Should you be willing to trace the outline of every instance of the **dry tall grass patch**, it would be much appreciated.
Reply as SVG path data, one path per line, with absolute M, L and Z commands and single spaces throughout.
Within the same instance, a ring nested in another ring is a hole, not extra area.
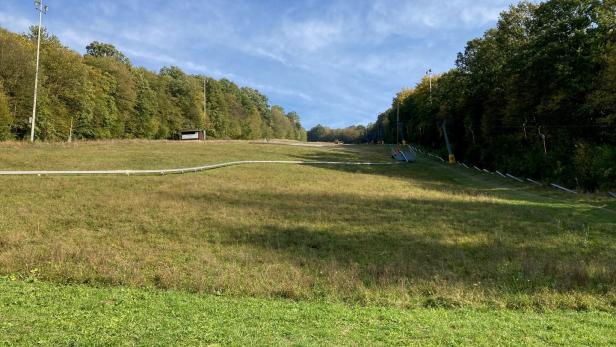
M 62 282 L 161 287 L 222 294 L 435 307 L 480 306 L 601 308 L 612 310 L 615 304 L 616 250 L 613 215 L 582 201 L 545 199 L 540 191 L 531 192 L 505 182 L 485 180 L 424 160 L 415 164 L 390 167 L 244 166 L 188 175 L 161 177 L 4 177 L 0 186 L 0 272 L 7 274 L 35 275 L 43 279 Z M 239 159 L 387 160 L 386 148 L 375 146 L 316 148 L 248 145 L 244 143 L 193 145 L 170 143 L 113 142 L 63 146 L 17 146 L 1 155 L 16 169 L 21 169 L 19 162 L 33 151 L 40 157 L 48 157 L 47 168 L 67 165 L 70 156 L 76 168 L 120 168 L 132 162 L 141 169 L 154 164 L 167 167 Z M 109 151 L 103 161 L 98 156 L 102 151 Z M 24 166 L 34 165 L 25 159 Z

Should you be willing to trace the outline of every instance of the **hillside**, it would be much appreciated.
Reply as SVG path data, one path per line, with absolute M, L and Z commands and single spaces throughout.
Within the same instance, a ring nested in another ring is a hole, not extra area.
M 156 304 L 144 298 L 143 307 L 133 299 L 145 295 L 153 300 L 179 300 L 177 310 L 191 316 L 188 302 L 219 303 L 224 307 L 248 300 L 252 305 L 273 305 L 273 318 L 286 310 L 325 310 L 321 303 L 350 306 L 332 316 L 310 316 L 314 324 L 334 324 L 326 320 L 349 319 L 355 315 L 391 315 L 395 321 L 425 317 L 427 326 L 439 326 L 437 315 L 494 320 L 485 324 L 503 324 L 501 318 L 519 322 L 527 311 L 549 311 L 560 338 L 570 333 L 586 342 L 586 327 L 580 324 L 578 333 L 558 329 L 569 319 L 603 319 L 605 329 L 614 328 L 616 207 L 614 201 L 592 196 L 571 196 L 420 158 L 419 163 L 383 167 L 305 166 L 257 164 L 175 176 L 4 177 L 0 190 L 0 261 L 5 311 L 13 325 L 21 321 L 20 297 L 24 291 L 35 300 L 35 330 L 58 326 L 46 320 L 48 303 L 36 292 L 49 291 L 75 305 L 92 305 L 100 320 L 115 311 L 105 311 L 96 298 L 117 297 L 118 310 L 137 309 L 144 319 Z M 239 142 L 191 143 L 138 141 L 61 144 L 0 144 L 2 169 L 116 169 L 169 168 L 243 159 L 389 161 L 385 145 L 306 147 Z M 533 335 L 542 331 L 542 319 L 525 323 Z M 218 294 L 221 298 L 194 296 L 188 293 Z M 402 337 L 412 338 L 396 326 L 390 326 Z M 68 321 L 78 319 L 75 311 L 66 312 Z M 467 341 L 481 342 L 484 334 Z M 468 322 L 457 326 L 470 330 Z M 604 340 L 615 336 L 600 334 Z

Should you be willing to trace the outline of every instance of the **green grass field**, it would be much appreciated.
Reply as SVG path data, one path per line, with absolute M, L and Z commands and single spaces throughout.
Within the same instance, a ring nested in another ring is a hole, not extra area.
M 526 185 L 422 158 L 415 164 L 378 167 L 256 164 L 174 176 L 0 177 L 0 343 L 13 344 L 166 344 L 181 340 L 184 344 L 415 344 L 419 345 L 478 344 L 616 344 L 616 204 L 611 199 L 589 195 L 578 196 Z M 236 160 L 389 160 L 385 146 L 334 146 L 321 148 L 255 144 L 241 142 L 199 143 L 122 141 L 69 144 L 0 144 L 0 170 L 39 169 L 133 169 L 170 168 Z

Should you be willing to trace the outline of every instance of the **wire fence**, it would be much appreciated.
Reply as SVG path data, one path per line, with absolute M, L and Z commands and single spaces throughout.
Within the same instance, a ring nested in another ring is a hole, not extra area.
M 493 172 L 486 169 L 483 169 L 473 165 L 469 167 L 466 163 L 457 162 L 458 165 L 467 169 L 473 168 L 479 172 L 493 175 L 497 175 L 503 178 L 510 179 L 516 181 L 520 183 L 532 183 L 532 185 L 549 187 L 573 194 L 579 194 L 576 190 L 567 188 L 555 183 L 547 183 L 545 184 L 531 178 L 524 178 L 517 177 L 509 173 L 503 173 L 497 170 Z M 437 159 L 444 163 L 445 163 L 445 160 L 439 156 L 433 154 L 420 148 L 421 147 L 411 145 L 411 148 L 417 153 L 419 153 L 431 158 Z M 607 191 L 607 195 L 613 198 L 616 198 L 616 193 Z

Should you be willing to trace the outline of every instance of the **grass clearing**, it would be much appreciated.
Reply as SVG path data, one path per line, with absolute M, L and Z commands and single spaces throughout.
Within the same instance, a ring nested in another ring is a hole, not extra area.
M 0 177 L 0 274 L 16 280 L 0 280 L 4 334 L 12 334 L 8 341 L 23 341 L 44 331 L 51 344 L 62 344 L 81 332 L 90 339 L 83 344 L 98 344 L 95 330 L 78 325 L 81 319 L 101 323 L 112 344 L 123 339 L 155 340 L 158 333 L 145 331 L 139 324 L 154 324 L 162 336 L 177 330 L 177 336 L 215 342 L 245 342 L 256 336 L 267 345 L 289 342 L 346 343 L 363 342 L 362 336 L 370 336 L 375 343 L 390 344 L 425 336 L 428 344 L 486 344 L 492 340 L 556 344 L 573 340 L 586 345 L 614 340 L 616 303 L 616 205 L 610 199 L 587 195 L 576 196 L 531 186 L 420 158 L 415 164 L 379 167 L 256 164 L 175 176 L 100 176 Z M 41 169 L 133 169 L 170 168 L 246 159 L 386 161 L 388 150 L 385 146 L 340 146 L 319 148 L 252 144 L 242 142 L 194 143 L 144 141 L 118 141 L 70 144 L 0 144 L 0 170 Z M 247 305 L 241 316 L 206 320 L 194 307 L 220 308 L 220 318 L 239 307 Z M 104 296 L 125 298 L 112 306 L 121 313 L 135 312 L 135 317 L 116 318 L 115 312 L 95 303 Z M 306 318 L 306 335 L 280 317 L 301 317 L 303 311 L 311 312 Z M 68 328 L 50 321 L 54 311 L 63 312 Z M 168 313 L 172 311 L 195 326 L 179 326 Z M 336 337 L 345 330 L 336 325 L 339 320 L 350 323 L 349 334 Z M 38 304 L 31 306 L 22 299 L 24 290 Z M 27 320 L 32 328 L 29 332 L 20 327 Z M 107 327 L 106 319 L 121 325 Z M 121 333 L 119 327 L 128 324 L 129 329 Z M 251 319 L 261 324 L 254 330 Z M 61 335 L 63 328 L 75 333 Z M 479 334 L 473 327 L 486 327 Z M 145 294 L 145 301 L 133 302 Z
M 47 345 L 132 345 L 155 346 L 178 345 L 361 345 L 407 345 L 428 346 L 445 345 L 502 346 L 536 345 L 614 345 L 616 341 L 616 318 L 612 314 L 601 312 L 552 311 L 540 313 L 532 311 L 459 309 L 410 309 L 355 306 L 268 299 L 242 298 L 190 294 L 181 292 L 117 288 L 94 288 L 81 285 L 64 286 L 35 282 L 0 280 L 0 344 Z
M 39 279 L 63 283 L 79 283 L 151 287 L 240 296 L 272 297 L 408 307 L 483 307 L 599 309 L 612 311 L 616 305 L 616 271 L 615 214 L 597 207 L 597 203 L 558 193 L 559 200 L 541 196 L 542 192 L 522 190 L 520 185 L 490 177 L 484 177 L 423 159 L 416 164 L 391 167 L 343 167 L 252 165 L 177 176 L 151 177 L 4 177 L 0 190 L 0 271 L 4 274 L 29 275 L 35 269 Z M 11 162 L 10 169 L 32 168 L 33 163 L 17 164 L 32 151 L 47 159 L 40 168 L 62 168 L 74 157 L 80 168 L 164 167 L 250 158 L 281 159 L 386 160 L 387 148 L 378 146 L 351 146 L 327 148 L 304 148 L 236 143 L 195 144 L 144 142 L 22 146 L 3 152 L 2 161 Z M 143 154 L 155 151 L 158 161 Z
M 206 144 L 199 142 L 127 140 L 110 140 L 104 141 L 61 143 L 39 143 L 32 145 L 26 142 L 12 142 L 0 143 L 0 170 L 67 170 L 144 169 L 166 169 L 195 166 L 237 160 L 293 160 L 304 155 L 314 154 L 316 149 L 308 147 L 250 143 L 243 141 L 210 141 Z M 340 147 L 331 147 L 325 148 L 335 152 L 340 152 Z

